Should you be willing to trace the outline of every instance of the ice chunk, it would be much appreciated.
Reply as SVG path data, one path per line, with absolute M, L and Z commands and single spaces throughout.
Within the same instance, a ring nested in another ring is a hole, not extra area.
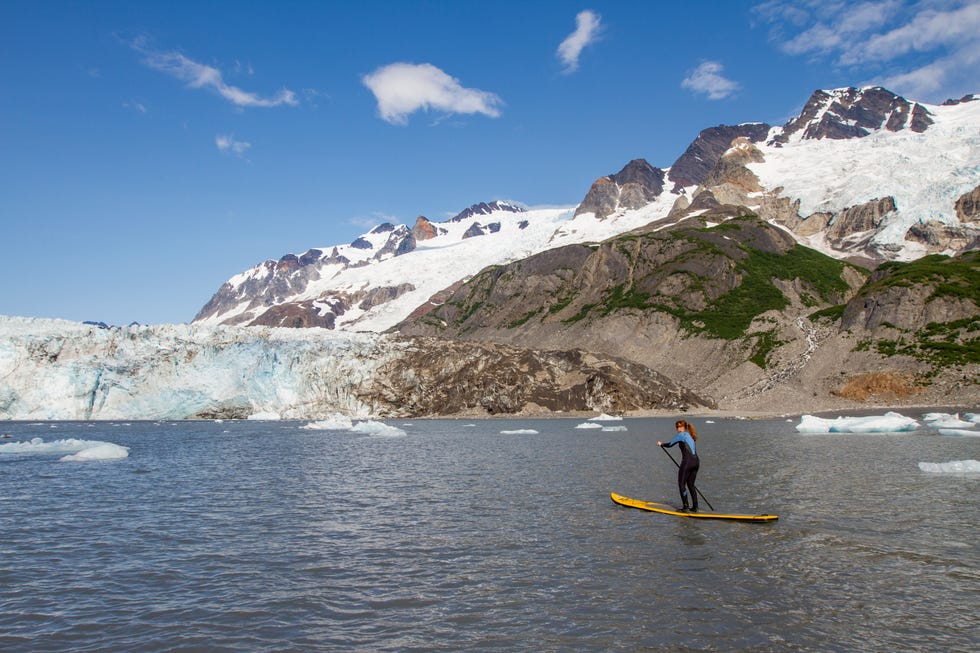
M 930 413 L 923 416 L 923 420 L 929 423 L 927 424 L 934 428 L 945 428 L 949 429 L 962 428 L 970 428 L 976 425 L 974 422 L 960 419 L 958 414 L 936 413 Z
M 407 433 L 402 429 L 379 422 L 371 420 L 360 422 L 348 429 L 353 432 L 371 435 L 385 436 L 390 437 L 403 436 Z
M 0 455 L 7 454 L 40 455 L 65 455 L 61 460 L 82 461 L 93 460 L 116 459 L 128 457 L 128 448 L 111 443 L 70 438 L 47 442 L 38 436 L 27 442 L 13 442 L 0 444 Z
M 617 425 L 615 426 L 610 426 L 602 427 L 602 432 L 624 432 L 628 430 L 626 426 Z
M 603 429 L 602 425 L 594 422 L 583 422 L 574 427 L 577 429 Z
M 592 421 L 621 421 L 623 418 L 620 416 L 613 416 L 603 413 L 597 416 L 589 419 Z
M 834 419 L 821 418 L 810 415 L 802 415 L 800 423 L 796 427 L 797 432 L 810 434 L 825 433 L 887 433 L 913 431 L 917 429 L 919 425 L 917 421 L 895 412 L 888 412 L 882 416 L 856 417 L 838 417 Z
M 940 435 L 946 436 L 969 437 L 980 437 L 980 430 L 966 429 L 940 428 L 938 431 Z
M 952 461 L 943 463 L 919 462 L 918 465 L 921 471 L 931 473 L 961 474 L 972 473 L 980 473 L 980 461 L 974 460 L 964 460 L 960 461 Z
M 500 431 L 501 434 L 516 435 L 531 435 L 540 433 L 536 430 L 532 429 L 517 429 L 515 430 L 504 430 Z
M 86 448 L 75 454 L 68 455 L 59 459 L 63 462 L 84 462 L 102 460 L 111 460 L 127 458 L 129 454 L 129 448 L 111 443 L 105 442 L 92 447 Z
M 353 425 L 352 420 L 348 417 L 340 414 L 336 414 L 324 419 L 311 422 L 301 427 L 302 429 L 313 430 L 350 430 Z
M 258 412 L 248 416 L 246 419 L 256 421 L 277 421 L 281 420 L 281 416 L 277 413 L 273 412 Z

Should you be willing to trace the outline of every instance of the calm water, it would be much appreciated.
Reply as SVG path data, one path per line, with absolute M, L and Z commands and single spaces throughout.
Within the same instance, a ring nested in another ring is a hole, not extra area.
M 127 459 L 81 463 L 58 462 L 59 455 L 0 455 L 0 651 L 614 651 L 675 650 L 976 651 L 980 640 L 980 550 L 977 543 L 979 476 L 921 473 L 916 463 L 980 459 L 980 438 L 947 438 L 924 431 L 892 435 L 797 435 L 794 421 L 694 420 L 702 435 L 700 488 L 717 510 L 778 513 L 774 524 L 739 524 L 688 520 L 622 508 L 609 501 L 610 490 L 645 499 L 676 499 L 675 468 L 654 442 L 673 433 L 670 419 L 624 420 L 627 433 L 573 429 L 582 420 L 456 421 L 390 421 L 407 433 L 399 438 L 301 429 L 302 422 L 0 424 L 18 440 L 77 437 L 130 447 Z M 538 434 L 500 434 L 511 429 L 536 429 Z

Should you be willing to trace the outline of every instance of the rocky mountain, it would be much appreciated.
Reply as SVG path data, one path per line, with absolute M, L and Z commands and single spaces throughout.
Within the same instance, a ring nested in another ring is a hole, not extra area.
M 724 407 L 763 410 L 779 403 L 824 402 L 848 380 L 875 371 L 918 380 L 914 390 L 924 394 L 928 385 L 934 398 L 975 397 L 980 351 L 980 255 L 975 250 L 953 258 L 937 255 L 914 262 L 885 264 L 869 277 L 869 271 L 802 246 L 784 229 L 752 216 L 714 224 L 696 216 L 667 227 L 637 230 L 595 246 L 571 245 L 483 271 L 446 298 L 442 306 L 399 325 L 400 333 L 548 348 L 579 347 L 623 358 L 657 370 Z
M 956 254 L 979 246 L 978 200 L 980 192 L 980 104 L 973 95 L 940 105 L 927 105 L 907 100 L 879 87 L 815 91 L 799 115 L 779 128 L 760 123 L 705 128 L 668 169 L 656 168 L 641 158 L 629 162 L 619 172 L 599 177 L 578 206 L 557 210 L 530 210 L 502 201 L 474 204 L 446 222 L 433 222 L 420 215 L 413 226 L 382 224 L 346 245 L 320 247 L 270 260 L 229 279 L 197 314 L 195 323 L 282 326 L 384 331 L 408 316 L 438 305 L 447 288 L 460 284 L 486 266 L 504 264 L 565 244 L 595 242 L 651 224 L 663 227 L 694 216 L 718 221 L 751 213 L 788 229 L 797 241 L 837 258 L 861 262 L 870 267 L 889 260 L 910 260 L 934 253 Z

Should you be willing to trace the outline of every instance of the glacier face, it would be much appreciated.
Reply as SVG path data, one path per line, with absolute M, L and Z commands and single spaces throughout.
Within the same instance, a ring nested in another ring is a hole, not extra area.
M 358 417 L 369 416 L 374 409 L 358 397 L 357 387 L 371 380 L 377 367 L 393 359 L 402 345 L 383 335 L 334 332 L 320 329 L 304 330 L 186 325 L 133 326 L 107 329 L 67 321 L 0 317 L 0 419 L 180 419 L 192 417 L 245 417 L 259 415 L 304 419 L 337 413 Z

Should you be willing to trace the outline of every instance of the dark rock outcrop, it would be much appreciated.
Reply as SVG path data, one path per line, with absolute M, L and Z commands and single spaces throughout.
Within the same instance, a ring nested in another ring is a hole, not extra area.
M 930 112 L 920 104 L 911 102 L 881 87 L 873 87 L 861 89 L 852 87 L 829 92 L 821 90 L 814 92 L 799 116 L 787 122 L 771 143 L 786 143 L 792 135 L 803 129 L 802 139 L 846 139 L 863 137 L 883 127 L 891 131 L 897 131 L 908 128 L 916 132 L 924 132 L 933 122 Z
M 507 202 L 498 200 L 488 203 L 483 202 L 469 206 L 448 221 L 453 222 L 459 222 L 475 216 L 486 215 L 496 211 L 505 211 L 517 213 L 526 212 L 526 209 Z
M 629 162 L 619 173 L 602 177 L 595 181 L 583 201 L 577 209 L 575 215 L 592 212 L 599 219 L 604 219 L 617 210 L 631 210 L 641 208 L 654 200 L 663 192 L 665 175 L 663 170 L 653 167 L 643 159 L 637 159 Z
M 955 209 L 957 217 L 961 223 L 967 223 L 980 222 L 980 184 L 977 187 L 959 197 L 955 203 Z
M 736 138 L 745 138 L 754 143 L 765 140 L 771 127 L 764 123 L 749 123 L 735 126 L 722 125 L 702 130 L 698 136 L 670 168 L 668 178 L 678 186 L 687 187 L 703 184 L 708 173 L 712 170 Z

